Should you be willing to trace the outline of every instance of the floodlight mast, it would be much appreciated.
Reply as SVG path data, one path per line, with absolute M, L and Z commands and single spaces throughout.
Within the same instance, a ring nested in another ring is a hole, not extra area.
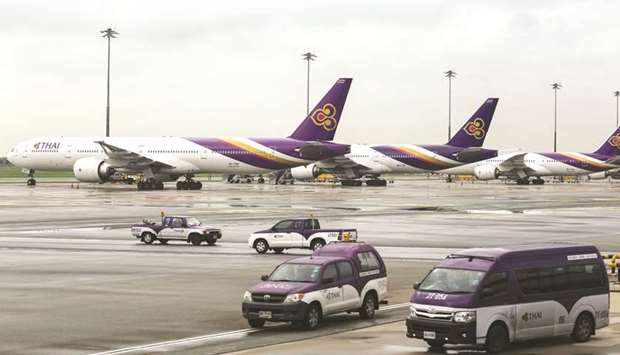
M 107 29 L 99 31 L 104 35 L 101 37 L 107 38 L 107 42 L 108 46 L 107 51 L 107 90 L 106 111 L 106 137 L 110 137 L 110 38 L 116 38 L 119 33 L 115 31 L 111 28 L 107 28 Z

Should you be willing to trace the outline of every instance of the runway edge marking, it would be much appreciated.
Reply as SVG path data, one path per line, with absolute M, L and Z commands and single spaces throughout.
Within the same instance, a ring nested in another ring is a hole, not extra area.
M 119 349 L 95 353 L 90 354 L 93 355 L 109 355 L 124 354 L 133 352 L 153 350 L 157 348 L 174 345 L 188 344 L 190 343 L 221 338 L 224 338 L 238 335 L 254 333 L 260 331 L 260 329 L 247 328 L 238 330 L 226 332 L 199 336 L 148 344 L 140 345 Z M 401 303 L 382 307 L 378 310 L 379 312 L 383 311 L 387 311 L 395 309 L 409 307 L 409 303 Z

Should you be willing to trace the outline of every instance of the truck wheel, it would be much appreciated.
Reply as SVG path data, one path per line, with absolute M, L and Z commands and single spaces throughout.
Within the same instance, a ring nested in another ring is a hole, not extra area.
M 255 328 L 261 328 L 264 326 L 265 322 L 265 320 L 261 319 L 248 319 L 248 323 L 250 327 Z
M 215 245 L 215 244 L 217 240 L 218 239 L 211 235 L 208 235 L 206 239 L 207 244 L 211 246 Z
M 321 239 L 316 239 L 312 241 L 311 246 L 310 245 L 311 250 L 315 251 L 325 246 L 325 241 Z
M 273 250 L 276 254 L 280 254 L 283 253 L 284 248 L 273 248 Z
M 362 305 L 359 311 L 360 318 L 365 319 L 370 319 L 374 318 L 375 315 L 376 305 L 375 297 L 371 294 L 366 294 L 363 301 Z
M 320 325 L 321 319 L 321 311 L 319 307 L 316 303 L 312 303 L 308 308 L 304 319 L 302 325 L 307 330 L 312 330 L 316 329 Z
M 153 234 L 151 233 L 144 233 L 142 237 L 142 241 L 146 244 L 152 244 L 155 240 L 155 238 Z
M 591 317 L 586 313 L 581 313 L 578 317 L 575 323 L 573 331 L 571 335 L 574 341 L 580 343 L 589 341 L 594 329 L 594 325 Z
M 505 347 L 509 341 L 507 332 L 504 326 L 499 323 L 494 323 L 491 327 L 488 332 L 486 338 L 486 342 L 485 344 L 487 352 L 493 354 L 501 352 Z
M 191 243 L 196 246 L 200 245 L 202 242 L 202 238 L 200 235 L 192 234 L 189 238 Z
M 260 254 L 264 254 L 269 250 L 269 246 L 266 240 L 262 239 L 258 239 L 254 244 L 254 247 L 256 251 Z

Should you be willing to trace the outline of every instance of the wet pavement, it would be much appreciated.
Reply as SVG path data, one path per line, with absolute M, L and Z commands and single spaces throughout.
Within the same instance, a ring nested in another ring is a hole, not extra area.
M 23 354 L 79 354 L 120 350 L 112 353 L 146 353 L 161 352 L 218 353 L 332 334 L 350 334 L 343 331 L 402 319 L 406 314 L 406 305 L 413 283 L 419 280 L 438 259 L 459 248 L 545 241 L 572 241 L 595 244 L 604 251 L 620 251 L 617 232 L 620 207 L 620 185 L 607 183 L 561 184 L 530 186 L 479 183 L 449 184 L 439 181 L 403 180 L 384 188 L 371 187 L 351 188 L 327 185 L 234 185 L 218 182 L 206 183 L 203 191 L 161 191 L 137 192 L 133 186 L 81 185 L 78 190 L 67 183 L 41 183 L 33 189 L 18 183 L 0 183 L 0 281 L 3 286 L 0 296 L 0 353 Z M 322 329 L 312 334 L 287 327 L 276 326 L 261 332 L 251 332 L 239 313 L 242 292 L 257 282 L 259 277 L 287 258 L 309 252 L 294 249 L 283 255 L 258 255 L 245 244 L 250 232 L 270 226 L 281 218 L 311 216 L 319 217 L 324 227 L 358 227 L 360 239 L 376 245 L 387 260 L 390 282 L 390 307 L 371 322 L 360 322 L 354 314 L 335 317 Z M 223 230 L 223 241 L 214 247 L 197 247 L 182 243 L 143 245 L 129 235 L 128 225 L 144 218 L 157 219 L 161 211 L 171 214 L 193 215 Z M 393 342 L 376 335 L 383 354 L 398 349 L 414 354 L 417 346 L 409 339 Z M 540 347 L 551 354 L 566 344 L 553 344 Z M 597 354 L 608 354 L 607 348 L 593 346 Z M 168 342 L 160 345 L 134 349 L 130 347 Z M 381 332 L 381 326 L 364 330 Z M 351 343 L 365 346 L 360 339 Z M 532 347 L 523 351 L 537 354 Z M 354 352 L 343 347 L 340 353 Z

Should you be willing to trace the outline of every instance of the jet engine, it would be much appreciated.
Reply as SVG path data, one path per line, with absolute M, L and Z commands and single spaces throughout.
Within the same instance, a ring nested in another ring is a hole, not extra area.
M 589 179 L 594 180 L 598 180 L 605 179 L 609 177 L 613 179 L 620 179 L 620 171 L 616 169 L 612 170 L 604 171 L 594 173 L 588 175 Z
M 290 169 L 291 175 L 294 179 L 299 180 L 311 180 L 317 178 L 320 174 L 320 169 L 314 164 L 309 164 L 311 165 L 296 167 Z
M 87 158 L 83 158 L 76 161 L 73 167 L 74 176 L 81 182 L 88 182 L 99 183 L 109 181 L 114 173 L 114 169 L 109 164 L 102 160 L 94 157 Z
M 499 171 L 498 170 L 495 166 L 491 165 L 482 165 L 474 168 L 474 174 L 477 179 L 482 180 L 490 180 L 497 179 L 499 175 Z

